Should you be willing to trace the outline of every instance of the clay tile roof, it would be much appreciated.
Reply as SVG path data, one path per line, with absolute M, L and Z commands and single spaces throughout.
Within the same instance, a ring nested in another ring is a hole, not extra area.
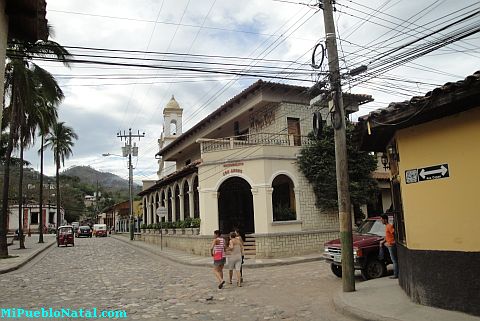
M 396 130 L 416 125 L 451 115 L 479 106 L 480 92 L 480 70 L 462 80 L 454 82 L 449 82 L 428 92 L 423 96 L 414 96 L 409 100 L 401 102 L 392 102 L 386 108 L 374 110 L 367 115 L 359 117 L 357 128 L 357 138 L 361 149 L 371 151 L 383 151 L 386 145 L 394 134 Z M 371 133 L 367 134 L 369 126 Z

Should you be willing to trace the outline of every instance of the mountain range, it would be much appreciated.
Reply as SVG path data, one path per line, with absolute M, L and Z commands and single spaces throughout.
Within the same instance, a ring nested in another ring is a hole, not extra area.
M 127 191 L 128 193 L 128 180 L 122 178 L 114 174 L 107 172 L 102 172 L 88 166 L 74 166 L 67 169 L 61 173 L 62 175 L 75 176 L 79 178 L 80 182 L 94 186 L 96 186 L 97 183 L 104 188 L 112 190 Z M 141 186 L 135 183 L 133 185 L 133 191 L 134 195 L 141 191 Z

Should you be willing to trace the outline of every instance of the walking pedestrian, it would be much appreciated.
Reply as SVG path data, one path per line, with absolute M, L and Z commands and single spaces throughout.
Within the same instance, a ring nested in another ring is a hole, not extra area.
M 236 276 L 237 286 L 240 287 L 242 286 L 241 272 L 242 263 L 243 243 L 237 237 L 236 232 L 231 232 L 230 237 L 229 246 L 230 254 L 228 258 L 229 278 L 229 283 L 232 284 L 233 271 L 235 270 Z
M 388 218 L 389 218 L 387 214 L 381 214 L 382 222 L 385 226 L 385 238 L 380 241 L 380 248 L 382 249 L 384 244 L 386 246 L 389 252 L 391 260 L 393 264 L 394 274 L 391 278 L 393 279 L 397 279 L 399 274 L 398 269 L 397 254 L 394 233 L 394 226 L 388 222 Z
M 218 230 L 214 230 L 214 238 L 212 241 L 210 249 L 214 262 L 214 269 L 213 267 L 214 274 L 217 279 L 218 283 L 218 289 L 222 289 L 225 283 L 223 276 L 223 270 L 225 263 L 225 240 L 221 236 L 221 232 Z
M 244 251 L 244 240 L 240 231 L 238 228 L 235 228 L 234 230 L 236 234 L 236 238 L 241 242 L 242 248 L 241 259 L 240 276 L 241 283 L 243 283 L 243 272 L 244 256 L 245 258 Z

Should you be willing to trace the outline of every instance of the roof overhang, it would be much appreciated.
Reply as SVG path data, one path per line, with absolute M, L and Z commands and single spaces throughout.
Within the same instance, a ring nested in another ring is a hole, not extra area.
M 480 106 L 480 71 L 468 76 L 465 80 L 452 83 L 448 83 L 431 91 L 424 96 L 420 97 L 413 97 L 408 101 L 397 103 L 392 103 L 386 108 L 377 110 L 365 116 L 359 118 L 356 131 L 359 145 L 361 150 L 383 152 L 388 144 L 399 129 L 406 128 L 449 116 Z
M 48 40 L 48 22 L 46 18 L 46 0 L 7 0 L 5 12 L 9 16 L 8 39 L 14 39 L 34 42 L 38 40 Z

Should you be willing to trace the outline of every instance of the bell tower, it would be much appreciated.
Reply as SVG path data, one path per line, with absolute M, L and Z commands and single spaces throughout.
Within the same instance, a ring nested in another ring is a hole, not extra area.
M 175 99 L 172 94 L 172 97 L 165 107 L 163 111 L 164 120 L 163 131 L 158 141 L 159 146 L 159 150 L 164 148 L 182 134 L 182 118 L 183 110 Z M 168 175 L 172 173 L 176 170 L 176 162 L 169 161 L 165 161 L 161 158 L 158 162 L 159 166 L 159 169 L 157 173 L 159 179 Z

